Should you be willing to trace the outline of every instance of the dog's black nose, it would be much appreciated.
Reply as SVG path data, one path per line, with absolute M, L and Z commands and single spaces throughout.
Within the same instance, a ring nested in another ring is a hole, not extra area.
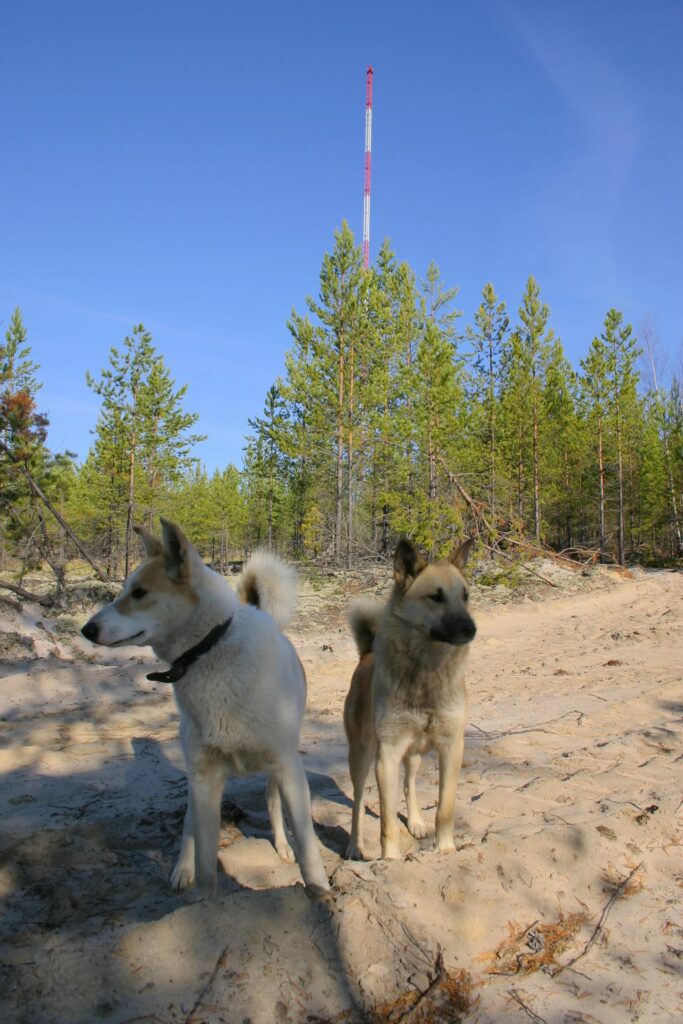
M 83 626 L 81 631 L 85 638 L 93 642 L 96 642 L 99 631 L 99 626 L 90 620 Z
M 468 614 L 460 615 L 452 612 L 444 615 L 440 622 L 431 630 L 431 636 L 440 641 L 455 645 L 461 645 L 470 642 L 476 634 L 476 626 Z
M 460 629 L 460 631 L 464 639 L 469 640 L 473 639 L 476 633 L 476 625 L 472 619 L 469 619 L 462 622 Z

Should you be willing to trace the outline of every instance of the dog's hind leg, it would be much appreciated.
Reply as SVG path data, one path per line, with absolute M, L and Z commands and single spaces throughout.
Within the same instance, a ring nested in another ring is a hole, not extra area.
M 276 779 L 285 807 L 286 815 L 294 837 L 297 859 L 306 887 L 316 895 L 329 891 L 329 883 L 324 869 L 312 823 L 310 796 L 305 773 L 301 761 L 296 756 L 280 763 L 276 772 Z
M 352 740 L 349 735 L 349 769 L 353 787 L 354 797 L 351 834 L 346 849 L 345 856 L 349 859 L 363 860 L 365 856 L 364 843 L 364 821 L 365 817 L 364 794 L 365 783 L 376 751 L 376 744 L 374 740 L 364 742 L 359 739 Z
M 214 893 L 217 887 L 217 861 L 220 827 L 220 807 L 226 772 L 224 765 L 217 763 L 208 763 L 190 776 L 190 806 L 195 844 L 195 882 L 197 889 L 203 892 Z
M 282 811 L 282 803 L 280 791 L 276 781 L 273 777 L 269 775 L 267 785 L 266 798 L 271 825 L 273 831 L 275 848 L 279 856 L 286 862 L 293 863 L 295 859 L 294 852 L 287 838 Z
M 189 798 L 184 821 L 180 852 L 178 859 L 171 875 L 171 888 L 177 891 L 181 891 L 193 884 L 195 876 L 195 848 L 194 831 L 191 804 Z
M 419 839 L 426 837 L 429 830 L 421 816 L 416 791 L 416 775 L 421 762 L 421 755 L 417 753 L 405 755 L 403 760 L 404 772 L 404 791 L 407 808 L 407 819 L 408 829 L 412 836 Z
M 455 801 L 458 778 L 462 763 L 464 744 L 464 725 L 457 732 L 450 743 L 446 743 L 439 747 L 438 751 L 439 759 L 439 794 L 436 814 L 435 849 L 439 852 L 452 852 L 455 848 L 453 832 L 455 815 Z

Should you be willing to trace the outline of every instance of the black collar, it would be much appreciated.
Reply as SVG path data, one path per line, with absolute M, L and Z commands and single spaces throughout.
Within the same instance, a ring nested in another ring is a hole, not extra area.
M 216 626 L 196 645 L 181 655 L 173 661 L 169 670 L 164 672 L 154 672 L 147 675 L 147 680 L 172 683 L 179 681 L 186 673 L 189 667 L 201 656 L 209 651 L 222 637 L 227 632 L 232 620 L 232 615 L 227 620 Z

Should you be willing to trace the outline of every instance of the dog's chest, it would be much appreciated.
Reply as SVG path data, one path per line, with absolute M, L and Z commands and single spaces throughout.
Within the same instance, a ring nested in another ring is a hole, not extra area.
M 417 671 L 400 673 L 395 671 L 388 676 L 380 670 L 376 677 L 375 702 L 375 727 L 379 741 L 392 742 L 410 736 L 410 748 L 412 752 L 423 753 L 440 746 L 464 727 L 467 709 L 467 697 L 464 673 L 459 665 L 455 671 L 451 671 L 423 672 Z
M 177 704 L 182 716 L 190 726 L 190 731 L 196 741 L 204 747 L 219 750 L 224 754 L 229 754 L 247 745 L 252 733 L 246 720 L 245 711 L 230 688 L 222 685 L 219 680 L 210 678 L 198 679 L 189 680 L 186 686 L 180 685 L 175 687 L 175 695 Z

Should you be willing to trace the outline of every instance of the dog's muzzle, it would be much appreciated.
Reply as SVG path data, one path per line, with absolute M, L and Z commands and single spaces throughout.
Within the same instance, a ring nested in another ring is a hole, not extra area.
M 435 640 L 455 645 L 463 645 L 471 642 L 476 633 L 475 623 L 469 615 L 465 614 L 450 613 L 444 616 L 436 626 L 432 627 L 429 635 Z
M 96 642 L 99 634 L 99 626 L 91 620 L 82 627 L 81 632 L 85 638 L 92 642 Z

